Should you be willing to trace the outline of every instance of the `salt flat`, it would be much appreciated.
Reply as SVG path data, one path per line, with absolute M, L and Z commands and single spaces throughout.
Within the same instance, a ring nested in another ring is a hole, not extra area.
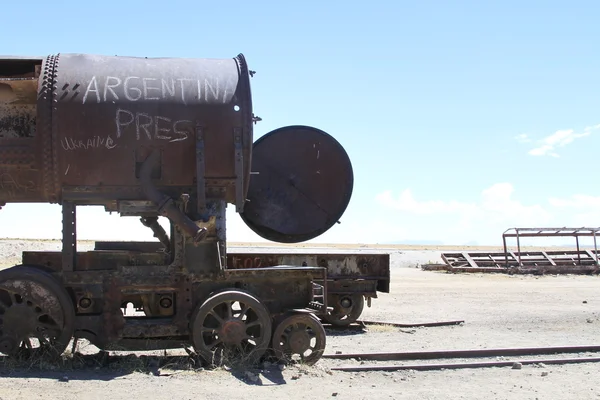
M 389 252 L 391 256 L 391 294 L 381 294 L 363 314 L 364 319 L 394 322 L 414 323 L 461 319 L 464 325 L 429 328 L 403 329 L 373 326 L 366 332 L 328 332 L 327 353 L 343 352 L 408 351 L 535 346 L 543 345 L 556 346 L 600 344 L 600 282 L 598 276 L 511 276 L 499 274 L 455 274 L 420 270 L 419 264 L 439 261 L 440 251 L 460 251 L 464 248 L 440 248 L 436 246 L 378 246 L 351 245 L 331 247 L 309 246 L 244 247 L 240 244 L 230 244 L 230 251 L 303 251 L 346 252 Z M 600 364 L 589 363 L 568 365 L 524 366 L 520 369 L 498 368 L 430 371 L 372 372 L 345 373 L 329 370 L 336 365 L 360 365 L 360 362 L 321 359 L 314 367 L 291 367 L 283 371 L 264 370 L 256 383 L 228 371 L 176 371 L 170 376 L 157 376 L 142 372 L 125 373 L 106 368 L 64 371 L 0 370 L 0 396 L 1 400 L 44 397 L 56 399 L 82 397 L 88 399 L 127 399 L 133 397 L 159 399 L 186 399 L 196 397 L 208 399 L 237 398 L 288 398 L 293 400 L 306 398 L 393 399 L 597 399 L 600 394 L 595 378 L 600 371 Z M 1 240 L 2 266 L 17 262 L 21 250 L 59 250 L 60 242 L 44 241 Z M 80 245 L 81 250 L 92 248 L 94 244 L 85 242 Z M 68 375 L 68 383 L 58 380 Z M 166 367 L 161 373 L 170 373 Z

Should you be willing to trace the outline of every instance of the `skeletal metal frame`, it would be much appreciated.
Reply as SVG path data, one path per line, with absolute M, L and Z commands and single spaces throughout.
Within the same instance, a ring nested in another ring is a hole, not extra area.
M 588 228 L 584 227 L 578 228 L 515 228 L 508 228 L 503 234 L 503 243 L 505 258 L 505 264 L 507 268 L 509 267 L 507 243 L 506 238 L 513 237 L 517 239 L 517 258 L 519 266 L 523 266 L 521 255 L 521 250 L 520 239 L 524 237 L 574 237 L 576 241 L 576 245 L 579 263 L 581 263 L 579 237 L 593 237 L 594 245 L 593 258 L 598 266 L 600 266 L 600 261 L 598 255 L 597 239 L 596 238 L 600 232 L 600 228 Z M 547 259 L 552 262 L 550 258 Z

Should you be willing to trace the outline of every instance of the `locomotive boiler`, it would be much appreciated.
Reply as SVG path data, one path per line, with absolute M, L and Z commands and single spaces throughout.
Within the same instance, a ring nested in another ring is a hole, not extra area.
M 62 206 L 62 252 L 24 252 L 22 264 L 0 271 L 0 353 L 14 355 L 26 352 L 63 353 L 72 339 L 87 339 L 99 348 L 129 350 L 191 346 L 204 361 L 214 364 L 228 360 L 255 361 L 269 353 L 281 358 L 299 357 L 309 364 L 319 360 L 327 339 L 318 316 L 327 315 L 327 269 L 316 265 L 280 265 L 257 268 L 227 268 L 226 207 L 230 203 L 254 232 L 274 242 L 294 243 L 315 238 L 339 221 L 350 200 L 353 184 L 352 166 L 344 149 L 332 136 L 314 127 L 294 125 L 279 128 L 254 141 L 253 128 L 258 119 L 253 113 L 249 68 L 243 55 L 228 59 L 147 58 L 80 54 L 61 54 L 44 57 L 0 57 L 0 206 L 10 203 L 54 203 Z M 99 205 L 122 216 L 137 218 L 154 233 L 155 242 L 98 242 L 92 251 L 77 251 L 76 213 L 78 206 Z M 162 216 L 169 222 L 168 233 L 157 220 Z

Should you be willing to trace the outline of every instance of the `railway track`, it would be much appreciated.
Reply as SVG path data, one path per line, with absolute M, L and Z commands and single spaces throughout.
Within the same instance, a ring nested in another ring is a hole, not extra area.
M 416 352 L 382 353 L 323 354 L 322 358 L 329 359 L 383 362 L 398 361 L 462 359 L 471 359 L 495 357 L 552 355 L 559 354 L 594 353 L 600 353 L 600 345 L 588 345 L 586 346 L 540 347 L 524 348 L 506 348 L 463 350 L 449 350 Z M 430 370 L 500 367 L 537 364 L 566 364 L 600 362 L 600 357 L 580 356 L 578 357 L 503 360 L 491 361 L 468 361 L 456 363 L 432 363 L 410 364 L 376 364 L 332 367 L 331 370 L 350 372 L 383 371 L 414 370 L 424 371 Z
M 464 320 L 456 320 L 435 322 L 417 323 L 409 324 L 378 321 L 359 320 L 354 323 L 347 325 L 343 326 L 339 326 L 325 323 L 323 324 L 325 328 L 335 330 L 358 330 L 367 328 L 368 325 L 380 325 L 391 326 L 401 328 L 431 327 L 438 327 L 445 326 L 460 325 L 464 323 Z

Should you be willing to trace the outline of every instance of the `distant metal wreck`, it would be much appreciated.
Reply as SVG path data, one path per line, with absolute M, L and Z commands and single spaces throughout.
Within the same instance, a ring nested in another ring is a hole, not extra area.
M 445 264 L 429 264 L 421 267 L 425 270 L 445 270 L 451 272 L 492 272 L 516 274 L 596 274 L 600 273 L 600 264 L 597 239 L 600 234 L 600 228 L 511 228 L 503 233 L 503 252 L 470 252 L 442 253 L 441 257 Z M 575 250 L 522 251 L 521 238 L 550 238 L 553 237 L 571 237 L 575 239 Z M 593 237 L 593 249 L 582 249 L 580 241 L 581 237 Z M 509 251 L 506 238 L 516 238 L 517 246 L 517 252 Z

